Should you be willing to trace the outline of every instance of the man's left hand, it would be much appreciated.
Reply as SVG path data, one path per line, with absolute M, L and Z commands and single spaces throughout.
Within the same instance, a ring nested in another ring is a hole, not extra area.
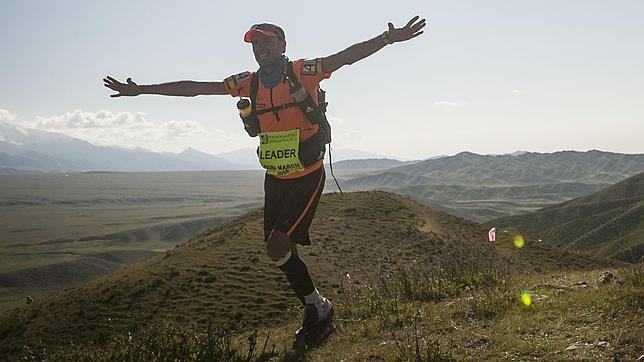
M 419 16 L 414 16 L 403 28 L 395 28 L 392 23 L 388 23 L 387 39 L 392 42 L 400 42 L 409 40 L 418 36 L 423 33 L 422 29 L 426 26 L 426 22 L 424 18 L 419 20 Z

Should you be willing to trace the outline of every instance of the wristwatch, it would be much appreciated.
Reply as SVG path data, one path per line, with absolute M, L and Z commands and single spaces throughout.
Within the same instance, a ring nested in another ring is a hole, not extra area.
M 389 33 L 388 31 L 384 31 L 381 36 L 381 38 L 385 44 L 390 45 L 388 44 L 393 44 L 393 41 L 389 40 L 387 36 Z

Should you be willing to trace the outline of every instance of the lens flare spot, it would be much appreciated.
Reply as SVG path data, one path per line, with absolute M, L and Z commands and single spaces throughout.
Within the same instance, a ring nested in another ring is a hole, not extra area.
M 525 306 L 530 306 L 532 303 L 532 299 L 531 294 L 527 291 L 522 291 L 520 295 L 520 299 L 521 303 Z
M 522 235 L 516 235 L 513 240 L 514 245 L 518 248 L 523 248 L 525 244 L 525 241 Z

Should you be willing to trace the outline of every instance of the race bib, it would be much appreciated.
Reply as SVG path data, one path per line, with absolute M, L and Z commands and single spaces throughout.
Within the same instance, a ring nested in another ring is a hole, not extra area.
M 299 159 L 299 130 L 296 129 L 291 131 L 263 132 L 259 134 L 260 144 L 258 151 L 259 160 L 262 167 L 266 169 L 268 174 L 276 176 L 286 176 L 298 171 L 305 171 Z

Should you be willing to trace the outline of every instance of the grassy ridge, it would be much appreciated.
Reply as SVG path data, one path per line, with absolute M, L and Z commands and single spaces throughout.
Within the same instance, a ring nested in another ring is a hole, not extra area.
M 200 235 L 172 250 L 76 288 L 67 289 L 35 302 L 27 308 L 10 311 L 0 321 L 0 336 L 4 350 L 20 345 L 57 345 L 67 340 L 98 340 L 119 332 L 135 329 L 150 322 L 169 319 L 182 323 L 192 321 L 204 326 L 209 320 L 234 322 L 241 325 L 260 325 L 282 320 L 293 313 L 289 308 L 297 307 L 297 302 L 280 271 L 265 256 L 260 209 Z M 312 237 L 317 242 L 314 247 L 303 249 L 302 254 L 312 271 L 319 289 L 328 295 L 336 295 L 348 273 L 356 285 L 364 285 L 384 274 L 412 265 L 422 270 L 436 270 L 447 259 L 470 265 L 485 265 L 496 262 L 497 256 L 493 247 L 484 242 L 485 231 L 480 225 L 445 214 L 431 211 L 404 197 L 380 192 L 364 192 L 344 195 L 324 194 L 313 227 Z

